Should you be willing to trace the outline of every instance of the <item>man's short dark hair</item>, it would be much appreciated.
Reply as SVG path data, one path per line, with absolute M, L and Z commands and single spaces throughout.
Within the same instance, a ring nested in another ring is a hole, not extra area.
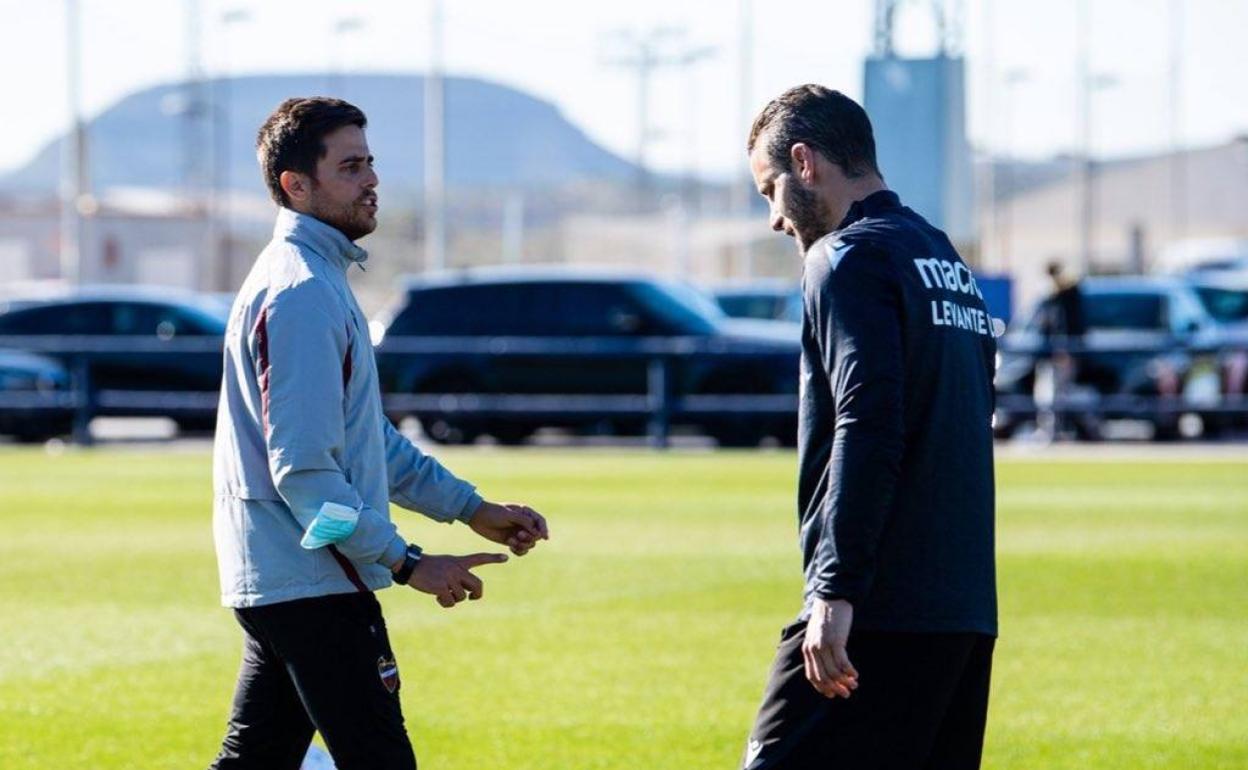
M 283 171 L 295 171 L 316 178 L 316 164 L 327 153 L 323 137 L 338 129 L 351 124 L 365 129 L 367 121 L 364 113 L 358 108 L 343 100 L 325 97 L 287 99 L 265 120 L 257 135 L 256 147 L 265 182 L 274 201 L 281 206 L 289 206 L 290 202 L 280 184 L 280 176 Z
M 767 154 L 773 165 L 785 171 L 791 171 L 791 149 L 794 144 L 803 143 L 822 154 L 830 161 L 840 167 L 847 177 L 856 178 L 872 173 L 882 177 L 878 167 L 872 128 L 866 112 L 855 102 L 840 92 L 815 84 L 806 84 L 789 89 L 773 100 L 759 113 L 752 126 L 746 151 L 752 153 L 761 136 L 767 134 Z

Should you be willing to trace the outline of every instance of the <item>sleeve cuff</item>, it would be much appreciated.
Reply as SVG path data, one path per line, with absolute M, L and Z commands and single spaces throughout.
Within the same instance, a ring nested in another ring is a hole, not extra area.
M 378 561 L 388 568 L 403 559 L 407 546 L 405 541 L 400 535 L 396 534 L 390 543 L 383 552 Z
M 455 519 L 463 523 L 467 524 L 480 507 L 484 501 L 480 494 L 473 491 L 468 497 Z
M 816 596 L 825 601 L 842 600 L 847 601 L 851 604 L 857 606 L 868 591 L 867 581 L 861 580 L 853 580 L 843 577 L 835 577 L 824 582 L 816 588 L 814 592 Z

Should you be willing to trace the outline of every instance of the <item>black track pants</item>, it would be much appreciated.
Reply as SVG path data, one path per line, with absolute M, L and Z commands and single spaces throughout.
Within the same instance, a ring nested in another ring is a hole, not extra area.
M 213 770 L 298 770 L 315 730 L 320 732 L 339 770 L 415 770 L 416 762 L 400 710 L 398 671 L 378 602 L 371 592 L 327 596 L 235 610 L 236 618 L 245 631 L 243 658 L 227 733 Z
M 826 699 L 806 679 L 801 648 L 807 623 L 801 621 L 784 629 L 743 762 L 745 770 L 970 770 L 979 769 L 986 718 L 994 637 L 970 633 L 945 634 L 853 632 L 846 652 L 859 674 L 859 688 L 847 699 Z

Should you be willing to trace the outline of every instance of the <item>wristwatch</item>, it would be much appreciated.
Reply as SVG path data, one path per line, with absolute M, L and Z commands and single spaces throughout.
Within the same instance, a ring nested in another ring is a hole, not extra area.
M 393 581 L 397 584 L 404 585 L 408 583 L 414 570 L 418 564 L 422 557 L 423 551 L 418 545 L 409 543 L 405 552 L 403 563 L 399 570 L 392 574 Z

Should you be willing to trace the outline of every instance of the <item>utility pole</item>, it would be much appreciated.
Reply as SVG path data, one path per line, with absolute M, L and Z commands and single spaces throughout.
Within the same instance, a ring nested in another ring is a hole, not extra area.
M 738 0 L 738 44 L 737 48 L 738 82 L 738 125 L 743 135 L 752 123 L 753 100 L 752 87 L 753 63 L 753 0 Z M 743 275 L 747 278 L 752 278 L 754 273 L 754 257 L 752 240 L 748 224 L 751 212 L 750 203 L 756 193 L 751 174 L 745 167 L 731 189 L 731 206 L 740 236 L 737 245 L 737 262 Z
M 1177 240 L 1185 238 L 1187 226 L 1187 169 L 1182 147 L 1182 64 L 1184 56 L 1184 20 L 1182 0 L 1170 0 L 1169 8 L 1170 22 L 1169 83 L 1170 119 L 1170 201 L 1172 221 L 1172 239 Z
M 982 202 L 982 228 L 979 232 L 979 264 L 994 270 L 1002 270 L 1004 266 L 998 242 L 998 187 L 997 170 L 998 154 L 1002 149 L 997 146 L 994 117 L 997 91 L 992 2 L 985 2 L 982 7 L 981 19 L 984 31 L 983 59 L 979 78 L 984 90 L 982 98 L 985 105 L 983 121 L 983 147 L 984 169 L 982 178 L 984 189 L 976 194 Z
M 1090 272 L 1092 261 L 1094 219 L 1093 215 L 1094 199 L 1092 180 L 1093 175 L 1092 142 L 1090 46 L 1090 12 L 1091 0 L 1077 0 L 1078 16 L 1076 26 L 1077 85 L 1076 90 L 1080 150 L 1079 171 L 1079 240 L 1077 256 L 1080 274 L 1085 276 Z
M 83 246 L 82 219 L 83 209 L 89 205 L 88 147 L 86 129 L 81 106 L 81 31 L 80 8 L 78 0 L 65 0 L 66 29 L 66 65 L 67 69 L 66 90 L 69 124 L 69 130 L 62 144 L 61 212 L 59 253 L 61 278 L 72 285 L 82 281 L 82 256 Z
M 687 68 L 710 54 L 710 49 L 681 46 L 686 35 L 683 28 L 657 27 L 643 33 L 627 30 L 617 31 L 614 35 L 624 52 L 606 60 L 607 64 L 631 70 L 637 79 L 637 113 L 638 119 L 637 142 L 634 160 L 637 171 L 637 187 L 638 209 L 645 209 L 651 196 L 651 180 L 648 166 L 649 148 L 656 135 L 651 129 L 649 111 L 650 91 L 656 71 L 662 68 Z
M 241 9 L 227 10 L 219 16 L 221 40 L 219 47 L 221 54 L 221 62 L 218 75 L 214 80 L 214 134 L 212 202 L 213 214 L 213 253 L 216 263 L 216 290 L 228 291 L 233 287 L 230 197 L 232 186 L 230 142 L 232 112 L 232 92 L 229 68 L 228 43 L 231 26 L 250 20 L 250 13 Z
M 686 209 L 692 215 L 699 213 L 701 208 L 701 187 L 699 177 L 699 155 L 698 130 L 700 109 L 698 84 L 695 75 L 694 65 L 715 56 L 717 48 L 710 46 L 687 49 L 678 65 L 686 70 L 686 91 L 685 102 L 686 124 L 684 170 L 681 198 Z
M 202 121 L 207 111 L 204 90 L 204 74 L 202 64 L 202 51 L 200 35 L 201 17 L 199 0 L 184 0 L 185 83 L 178 114 L 181 119 L 182 139 L 182 176 L 183 194 L 190 210 L 198 210 L 198 195 L 202 190 L 204 179 L 202 161 L 205 155 L 201 131 Z
M 1097 223 L 1096 164 L 1094 157 L 1093 106 L 1093 96 L 1095 92 L 1115 86 L 1118 81 L 1113 75 L 1093 73 L 1090 59 L 1091 53 L 1091 0 L 1080 0 L 1077 33 L 1077 89 L 1080 144 L 1079 249 L 1078 256 L 1080 273 L 1085 276 L 1092 271 L 1095 248 L 1095 230 Z
M 330 66 L 326 84 L 327 90 L 327 95 L 342 98 L 345 93 L 345 79 L 342 48 L 344 35 L 362 30 L 364 23 L 360 18 L 352 16 L 337 19 L 331 27 L 331 34 L 332 38 Z
M 1007 73 L 1004 81 L 1005 91 L 1004 103 L 1001 107 L 1004 141 L 1001 156 L 1005 173 L 1004 177 L 1005 199 L 1001 205 L 999 214 L 993 213 L 1000 240 L 999 248 L 1001 259 L 998 269 L 1006 270 L 1010 269 L 1013 245 L 1012 223 L 1014 184 L 1013 165 L 1015 161 L 1014 142 L 1014 114 L 1016 102 L 1015 93 L 1018 87 L 1027 81 L 1029 76 L 1025 70 L 1013 69 Z M 994 213 L 997 208 L 995 202 L 992 207 Z
M 431 0 L 430 23 L 431 27 L 430 66 L 424 82 L 424 188 L 425 210 L 425 265 L 427 270 L 440 271 L 446 268 L 446 230 L 444 116 L 443 39 L 443 11 L 442 0 Z

